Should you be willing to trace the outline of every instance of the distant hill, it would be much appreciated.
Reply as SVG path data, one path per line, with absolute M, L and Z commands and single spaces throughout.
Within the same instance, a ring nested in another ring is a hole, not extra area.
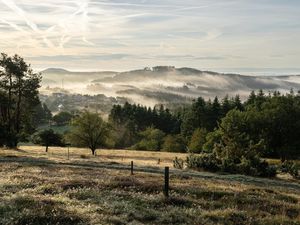
M 43 86 L 58 87 L 62 87 L 69 90 L 71 93 L 104 94 L 108 96 L 114 96 L 125 97 L 139 103 L 151 105 L 159 103 L 168 103 L 189 102 L 193 98 L 200 96 L 207 98 L 212 98 L 216 96 L 222 97 L 227 94 L 232 96 L 238 94 L 243 98 L 247 97 L 251 90 L 256 90 L 263 89 L 265 92 L 278 90 L 282 92 L 287 92 L 293 89 L 296 91 L 300 90 L 300 76 L 295 75 L 267 76 L 249 76 L 237 74 L 229 74 L 198 70 L 193 68 L 177 68 L 170 66 L 159 66 L 155 67 L 123 72 L 104 71 L 96 72 L 71 72 L 67 70 L 56 68 L 50 68 L 42 72 L 44 79 Z
M 43 74 L 47 74 L 51 73 L 58 74 L 56 73 L 65 74 L 70 73 L 70 71 L 64 69 L 58 68 L 50 68 L 46 69 L 40 72 Z

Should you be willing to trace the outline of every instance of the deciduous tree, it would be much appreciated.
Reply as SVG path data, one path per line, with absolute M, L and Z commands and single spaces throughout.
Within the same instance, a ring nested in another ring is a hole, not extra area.
M 34 135 L 33 142 L 36 144 L 38 144 L 46 147 L 46 152 L 48 152 L 49 145 L 50 146 L 64 146 L 63 139 L 62 135 L 59 134 L 54 132 L 52 129 L 48 129 L 50 130 L 44 130 L 40 132 L 35 136 Z
M 91 151 L 94 156 L 97 149 L 106 146 L 106 141 L 110 134 L 110 129 L 108 125 L 97 113 L 93 113 L 86 111 L 79 116 L 72 120 L 71 126 L 72 126 L 70 134 L 68 136 L 69 141 L 75 146 L 84 147 L 88 147 Z

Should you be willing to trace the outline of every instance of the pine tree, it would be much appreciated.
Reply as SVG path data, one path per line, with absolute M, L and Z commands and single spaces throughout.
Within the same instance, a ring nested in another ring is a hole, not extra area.
M 41 75 L 33 72 L 29 65 L 24 60 L 24 59 L 17 55 L 10 57 L 2 52 L 0 60 L 0 90 L 5 99 L 5 105 L 1 106 L 0 120 L 5 128 L 6 136 L 6 144 L 8 147 L 15 148 L 20 140 L 28 131 L 33 130 L 32 125 L 33 109 L 40 103 L 38 95 L 38 88 L 40 87 Z

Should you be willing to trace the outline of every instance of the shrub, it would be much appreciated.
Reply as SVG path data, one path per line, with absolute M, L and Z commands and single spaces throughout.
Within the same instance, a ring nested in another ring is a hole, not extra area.
M 295 178 L 297 178 L 299 175 L 298 169 L 299 171 L 299 169 L 296 163 L 292 161 L 286 161 L 281 164 L 281 171 L 287 173 L 288 173 L 294 177 Z
M 239 173 L 247 175 L 265 177 L 272 177 L 276 176 L 277 170 L 276 166 L 271 166 L 265 161 L 261 161 L 259 157 L 255 157 L 250 159 L 247 159 L 243 157 L 241 161 L 242 162 L 237 165 L 237 169 L 236 172 Z
M 174 168 L 179 169 L 183 169 L 184 165 L 184 160 L 183 160 L 179 158 L 175 157 L 174 161 L 173 159 L 173 164 Z
M 259 161 L 257 166 L 255 167 L 257 170 L 257 174 L 254 174 L 254 176 L 269 177 L 275 177 L 277 173 L 277 169 L 276 166 L 270 166 L 265 160 L 263 161 Z
M 211 153 L 205 153 L 197 156 L 192 154 L 187 157 L 187 166 L 188 168 L 197 169 L 202 169 L 214 172 L 220 170 L 219 164 L 221 163 L 217 160 L 217 159 L 215 154 Z
M 213 153 L 200 156 L 193 162 L 197 167 L 212 171 L 219 171 L 231 173 L 236 173 L 254 176 L 259 176 L 268 177 L 276 175 L 276 168 L 270 167 L 268 163 L 260 159 L 259 155 L 265 148 L 265 143 L 264 139 L 258 138 L 253 139 L 249 134 L 249 127 L 252 123 L 251 117 L 247 114 L 235 109 L 230 111 L 222 120 L 219 125 L 219 129 L 207 135 L 207 143 L 205 144 L 205 148 Z
M 213 172 L 218 172 L 216 171 L 231 173 L 235 173 L 254 176 L 267 177 L 275 177 L 277 170 L 275 166 L 270 166 L 266 161 L 262 161 L 257 157 L 250 159 L 242 158 L 240 162 L 238 163 L 229 158 L 218 159 L 214 153 L 206 153 L 199 155 L 191 155 L 187 157 L 187 167 L 193 169 L 201 169 Z
M 273 165 L 269 165 L 269 166 L 265 168 L 264 173 L 260 173 L 262 174 L 259 176 L 266 177 L 275 177 L 277 173 L 277 167 Z
M 220 171 L 221 170 L 223 172 L 234 173 L 238 173 L 238 169 L 239 170 L 237 165 L 236 165 L 232 159 L 228 158 L 225 158 L 221 159 Z

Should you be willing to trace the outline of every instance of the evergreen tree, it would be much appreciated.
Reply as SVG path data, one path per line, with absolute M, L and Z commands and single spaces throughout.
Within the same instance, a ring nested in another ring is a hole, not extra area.
M 227 94 L 222 100 L 222 117 L 225 117 L 228 112 L 233 108 L 231 104 L 231 100 L 230 102 L 229 97 Z
M 237 110 L 243 111 L 244 109 L 244 107 L 242 103 L 239 95 L 236 95 L 233 101 L 234 101 L 234 108 L 239 109 Z
M 0 60 L 0 81 L 1 103 L 1 109 L 0 120 L 5 129 L 6 137 L 5 141 L 7 146 L 12 148 L 16 147 L 19 141 L 23 137 L 28 136 L 28 132 L 34 132 L 33 121 L 33 109 L 39 104 L 38 89 L 40 87 L 41 75 L 33 72 L 29 65 L 24 60 L 24 59 L 17 55 L 11 57 L 3 53 L 2 52 Z
M 207 130 L 202 128 L 203 129 L 199 128 L 195 130 L 192 136 L 188 146 L 188 151 L 191 153 L 201 153 L 203 151 L 203 147 L 206 142 Z

